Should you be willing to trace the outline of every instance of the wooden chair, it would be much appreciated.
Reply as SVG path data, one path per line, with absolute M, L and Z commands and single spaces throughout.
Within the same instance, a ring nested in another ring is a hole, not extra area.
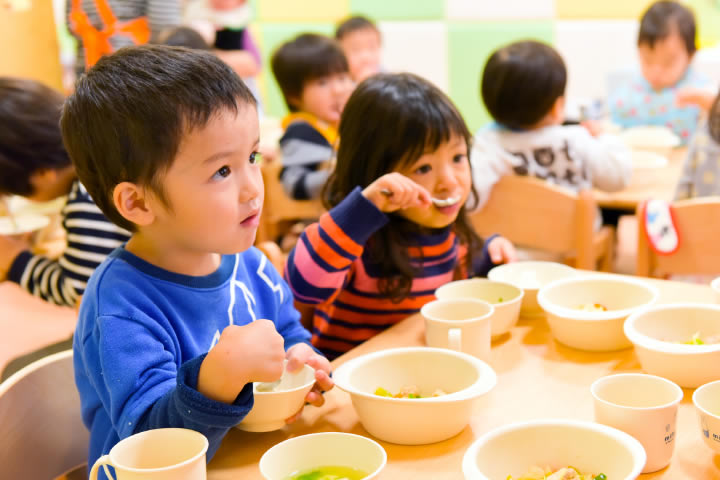
M 0 385 L 0 436 L 4 445 L 0 449 L 0 470 L 4 479 L 52 479 L 87 462 L 89 435 L 81 420 L 80 399 L 75 385 L 71 349 L 44 358 L 18 371 Z
M 291 199 L 285 192 L 279 179 L 279 175 L 283 165 L 279 159 L 262 164 L 262 174 L 265 187 L 265 197 L 261 224 L 258 230 L 256 243 L 260 243 L 268 240 L 275 241 L 279 233 L 281 225 L 289 221 L 307 219 L 316 219 L 325 211 L 319 200 L 308 200 L 300 201 Z
M 614 230 L 607 226 L 596 232 L 597 206 L 590 189 L 577 194 L 536 178 L 511 175 L 503 177 L 493 188 L 489 199 L 480 211 L 471 213 L 470 218 L 474 228 L 484 238 L 497 232 L 518 246 L 529 247 L 564 255 L 569 264 L 581 269 L 596 270 L 599 259 L 601 271 L 610 271 L 612 263 L 614 242 Z
M 659 255 L 651 248 L 643 227 L 642 223 L 638 224 L 638 242 L 636 272 L 638 276 L 661 277 L 669 274 L 682 275 L 720 275 L 720 197 L 705 197 L 677 201 L 671 204 L 676 227 L 680 238 L 680 244 L 677 251 L 669 255 Z M 643 221 L 641 207 L 637 208 L 638 223 Z

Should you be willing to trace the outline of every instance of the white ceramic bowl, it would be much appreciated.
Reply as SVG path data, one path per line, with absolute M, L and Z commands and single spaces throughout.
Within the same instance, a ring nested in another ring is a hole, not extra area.
M 363 426 L 369 433 L 382 440 L 396 444 L 415 445 L 439 442 L 460 433 L 469 422 L 475 401 L 494 387 L 497 381 L 496 373 L 484 362 L 470 355 L 445 349 L 422 347 L 410 347 L 384 350 L 355 358 L 340 366 L 332 375 L 338 387 L 350 393 L 353 405 Z M 392 393 L 399 392 L 403 386 L 417 386 L 422 396 L 429 396 L 437 389 L 443 390 L 448 395 L 416 399 L 383 397 L 374 394 L 377 388 L 381 387 Z
M 675 304 L 657 306 L 631 315 L 627 320 L 624 327 L 625 333 L 633 344 L 643 369 L 648 373 L 664 377 L 685 388 L 695 388 L 706 383 L 720 379 L 720 343 L 701 345 L 691 345 L 680 343 L 690 340 L 695 333 L 700 333 L 701 337 L 720 335 L 720 306 L 701 304 Z
M 515 285 L 524 290 L 520 315 L 525 316 L 535 316 L 542 315 L 543 311 L 537 302 L 537 294 L 540 288 L 556 280 L 576 275 L 577 271 L 571 267 L 560 263 L 536 261 L 522 261 L 501 265 L 494 268 L 488 273 L 488 279 L 501 282 L 505 282 Z
M 708 383 L 696 389 L 693 395 L 693 400 L 698 416 L 699 425 L 704 442 L 712 449 L 716 452 L 720 454 L 720 380 Z
M 720 304 L 720 277 L 716 277 L 710 284 L 715 293 L 715 302 L 719 304 Z
M 285 427 L 285 420 L 299 411 L 305 403 L 305 399 L 315 382 L 314 370 L 309 365 L 304 365 L 303 369 L 295 373 L 284 372 L 280 384 L 271 392 L 258 391 L 258 383 L 253 384 L 254 405 L 249 413 L 237 427 L 242 430 L 254 432 L 265 432 L 279 429 Z
M 518 322 L 521 304 L 524 293 L 522 289 L 509 283 L 477 278 L 451 282 L 438 288 L 435 294 L 438 299 L 478 299 L 493 304 L 494 312 L 491 317 L 491 335 L 495 337 L 507 333 Z
M 651 305 L 657 300 L 658 294 L 657 289 L 640 280 L 622 277 L 581 276 L 556 281 L 542 288 L 538 294 L 538 301 L 547 314 L 547 320 L 554 338 L 567 346 L 588 351 L 611 351 L 632 347 L 631 343 L 625 335 L 623 329 L 624 319 L 637 310 Z M 581 309 L 581 305 L 597 303 L 606 307 L 608 311 L 586 311 Z
M 260 460 L 259 465 L 260 472 L 266 480 L 286 480 L 289 476 L 316 468 L 330 466 L 340 466 L 354 468 L 367 473 L 365 480 L 376 478 L 386 464 L 387 458 L 385 450 L 377 442 L 362 436 L 346 433 L 326 432 L 304 435 L 286 440 L 274 446 L 265 452 Z
M 604 473 L 610 480 L 631 480 L 638 477 L 645 463 L 646 455 L 642 445 L 630 435 L 613 428 L 590 422 L 571 420 L 537 420 L 508 425 L 492 430 L 475 441 L 468 449 L 463 458 L 463 472 L 467 480 L 505 480 L 510 474 L 514 478 L 518 478 L 534 466 L 544 467 L 549 466 L 554 469 L 573 466 L 583 473 L 599 474 Z
M 663 126 L 637 126 L 626 129 L 619 135 L 624 142 L 631 150 L 637 150 L 650 151 L 662 155 L 667 156 L 671 150 L 681 144 L 681 140 L 670 128 Z

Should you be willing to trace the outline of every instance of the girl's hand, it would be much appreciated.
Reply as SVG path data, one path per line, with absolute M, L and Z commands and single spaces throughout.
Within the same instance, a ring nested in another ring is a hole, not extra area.
M 492 239 L 488 246 L 488 252 L 492 261 L 494 264 L 511 263 L 517 261 L 517 254 L 515 248 L 511 242 L 505 238 L 499 236 Z
M 431 203 L 431 195 L 425 188 L 403 175 L 395 172 L 383 175 L 363 190 L 362 194 L 380 210 L 384 212 L 391 212 L 412 207 L 428 207 Z
M 702 89 L 690 87 L 686 87 L 677 91 L 676 96 L 676 105 L 681 107 L 688 106 L 697 106 L 705 111 L 709 111 L 716 97 L 716 93 Z
M 322 393 L 327 391 L 333 388 L 334 383 L 330 377 L 331 367 L 329 361 L 325 357 L 318 354 L 308 345 L 304 343 L 299 343 L 290 348 L 286 353 L 286 357 L 288 361 L 286 368 L 289 372 L 298 371 L 305 363 L 315 369 L 315 384 L 304 400 L 310 404 L 317 407 L 322 406 L 325 400 Z M 286 419 L 286 423 L 292 423 L 301 417 L 303 408 L 291 417 Z

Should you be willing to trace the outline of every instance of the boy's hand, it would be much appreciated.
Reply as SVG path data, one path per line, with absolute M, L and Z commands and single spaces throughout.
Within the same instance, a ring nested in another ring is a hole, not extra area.
M 401 209 L 413 207 L 428 207 L 431 203 L 431 195 L 425 188 L 403 175 L 397 172 L 383 175 L 363 190 L 362 194 L 380 210 L 384 212 L 392 212 Z
M 581 126 L 583 126 L 593 137 L 597 137 L 603 133 L 603 127 L 600 121 L 594 120 L 588 120 L 581 122 Z
M 232 403 L 246 384 L 252 382 L 273 382 L 281 377 L 284 369 L 285 354 L 283 337 L 276 331 L 274 323 L 268 320 L 261 319 L 243 326 L 230 325 L 224 329 L 215 347 L 210 350 L 200 367 L 197 390 L 207 397 L 225 403 Z
M 511 242 L 505 238 L 500 236 L 492 239 L 488 247 L 488 252 L 493 263 L 497 265 L 503 263 L 511 263 L 517 261 L 517 254 L 515 248 Z
M 306 397 L 306 402 L 314 406 L 318 407 L 323 405 L 325 400 L 322 393 L 333 388 L 334 383 L 329 376 L 331 369 L 330 362 L 323 356 L 318 354 L 308 345 L 303 343 L 299 343 L 290 348 L 286 354 L 288 362 L 286 368 L 290 373 L 299 370 L 305 364 L 311 366 L 315 371 L 315 383 L 313 387 Z M 296 414 L 286 420 L 286 423 L 292 423 L 301 417 L 302 408 Z

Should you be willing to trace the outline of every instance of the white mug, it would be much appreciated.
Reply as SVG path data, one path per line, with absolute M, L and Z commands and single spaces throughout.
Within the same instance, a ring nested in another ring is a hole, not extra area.
M 470 354 L 485 361 L 489 360 L 491 343 L 491 317 L 494 312 L 494 307 L 487 302 L 475 299 L 448 299 L 431 301 L 420 309 L 425 321 L 425 335 L 427 345 L 433 347 L 446 348 Z
M 656 472 L 669 464 L 674 451 L 676 431 L 676 420 L 678 405 L 683 397 L 683 391 L 678 385 L 662 377 L 638 373 L 629 373 L 601 377 L 592 384 L 591 390 L 594 400 L 595 421 L 619 429 L 636 438 L 644 447 L 647 457 L 646 465 L 642 473 Z
M 89 475 L 90 480 L 97 480 L 98 469 L 102 466 L 108 479 L 125 480 L 206 480 L 206 453 L 209 444 L 205 436 L 193 430 L 178 428 L 165 428 L 145 431 L 126 438 L 117 443 L 108 454 L 100 457 L 93 466 Z M 115 478 L 108 471 L 108 465 L 115 469 Z

